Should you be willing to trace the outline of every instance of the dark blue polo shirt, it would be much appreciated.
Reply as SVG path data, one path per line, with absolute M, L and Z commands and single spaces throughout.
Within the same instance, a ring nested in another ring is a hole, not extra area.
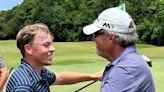
M 29 64 L 22 60 L 20 65 L 14 72 L 11 76 L 7 84 L 6 91 L 7 92 L 50 92 L 49 86 L 53 84 L 54 83 L 56 78 L 55 74 L 51 72 L 45 68 L 43 66 L 41 73 L 41 75 L 40 75 L 34 71 L 34 70 Z
M 131 46 L 129 47 L 128 47 L 123 51 L 122 52 L 111 64 L 107 65 L 106 70 L 105 68 L 104 74 L 102 80 L 102 82 L 100 92 L 155 92 L 154 80 L 153 79 L 152 75 L 150 71 L 147 63 L 146 62 L 139 53 L 136 52 L 136 48 L 135 46 Z

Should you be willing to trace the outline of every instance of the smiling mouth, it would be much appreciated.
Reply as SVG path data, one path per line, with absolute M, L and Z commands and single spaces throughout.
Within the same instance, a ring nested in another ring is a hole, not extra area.
M 53 55 L 53 53 L 49 52 L 48 55 L 49 56 Z

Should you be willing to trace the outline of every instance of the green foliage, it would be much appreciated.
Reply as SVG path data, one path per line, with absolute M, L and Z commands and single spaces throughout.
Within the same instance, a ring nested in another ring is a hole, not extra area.
M 164 22 L 164 15 L 163 17 L 164 13 L 164 9 L 163 11 L 164 7 L 164 2 L 160 1 L 162 2 L 157 3 L 156 6 L 157 7 L 156 12 L 154 15 L 154 21 L 155 19 L 154 23 L 155 27 L 154 25 L 153 33 L 151 37 L 152 38 L 152 42 L 150 43 L 154 44 L 159 45 L 164 45 L 164 38 L 163 40 L 164 36 L 164 31 L 163 30 L 164 24 L 163 20 Z
M 89 40 L 92 38 L 89 36 L 87 36 L 83 34 L 82 30 L 83 26 L 88 25 L 86 24 L 92 23 L 99 13 L 104 9 L 102 8 L 103 4 L 105 4 L 104 8 L 108 4 L 102 3 L 101 4 L 101 0 L 75 0 L 45 0 L 25 0 L 22 4 L 15 7 L 11 10 L 7 11 L 2 11 L 0 15 L 0 21 L 2 21 L 0 27 L 1 33 L 0 31 L 1 39 L 10 39 L 15 38 L 15 36 L 19 30 L 23 26 L 29 24 L 41 22 L 47 24 L 49 27 L 51 31 L 55 36 L 56 41 L 76 41 Z
M 134 20 L 137 26 L 139 37 L 140 42 L 143 43 L 147 43 L 157 45 L 164 45 L 164 30 L 163 32 L 164 20 L 164 4 L 163 0 L 110 0 L 24 0 L 22 4 L 15 7 L 11 10 L 5 11 L 0 11 L 0 39 L 15 39 L 15 37 L 18 31 L 25 25 L 42 22 L 43 23 L 47 24 L 50 29 L 50 31 L 54 34 L 56 42 L 57 41 L 84 41 L 91 40 L 91 36 L 87 36 L 83 34 L 82 30 L 84 26 L 89 24 L 93 22 L 97 17 L 100 13 L 102 11 L 107 8 L 118 6 L 120 4 L 125 3 L 126 5 L 126 11 L 130 13 L 130 14 Z
M 63 4 L 56 2 L 54 7 L 53 8 L 54 16 L 53 21 L 54 19 L 53 23 L 54 25 L 50 27 L 54 29 L 52 31 L 56 36 L 57 41 L 75 41 L 86 40 L 87 37 L 83 35 L 82 31 L 82 27 L 85 25 L 90 23 L 94 21 L 92 20 L 97 17 L 96 16 L 95 14 L 100 11 L 98 8 L 100 1 L 96 0 L 92 0 L 88 1 L 84 0 L 63 0 Z
M 140 39 L 144 42 L 156 45 L 164 45 L 164 40 L 161 38 L 164 38 L 164 33 L 163 29 L 164 23 L 163 24 L 164 19 L 164 15 L 163 17 L 164 11 L 163 12 L 164 6 L 164 2 L 157 2 L 159 3 L 154 3 L 154 5 L 147 7 L 147 12 L 145 12 L 145 16 L 142 18 L 145 18 L 141 20 L 143 21 L 140 21 L 137 27 L 138 27 L 139 35 Z M 149 14 L 146 14 L 147 13 Z

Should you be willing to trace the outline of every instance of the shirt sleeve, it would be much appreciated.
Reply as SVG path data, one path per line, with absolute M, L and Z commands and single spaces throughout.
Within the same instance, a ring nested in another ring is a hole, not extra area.
M 33 92 L 32 88 L 30 86 L 24 85 L 19 85 L 21 86 L 17 86 L 14 90 L 13 92 Z
M 131 90 L 132 88 L 135 89 L 133 88 L 137 85 L 133 84 L 136 83 L 133 76 L 126 68 L 120 67 L 113 67 L 115 68 L 111 70 L 109 75 L 109 71 L 106 75 L 107 76 L 105 80 L 103 81 L 101 89 L 101 92 L 134 92 L 134 90 Z
M 2 58 L 0 56 L 0 68 L 3 67 L 4 67 L 4 63 Z
M 52 72 L 45 68 L 43 68 L 41 76 L 46 80 L 47 80 L 50 85 L 51 85 L 55 82 L 56 78 L 56 77 L 55 73 Z

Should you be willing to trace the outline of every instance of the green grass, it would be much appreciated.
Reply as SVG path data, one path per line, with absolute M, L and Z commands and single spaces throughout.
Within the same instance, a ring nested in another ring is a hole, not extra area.
M 53 65 L 49 66 L 47 66 L 47 68 L 54 72 L 70 71 L 79 72 L 83 72 L 92 73 L 103 70 L 105 66 L 105 65 L 109 62 L 104 59 L 100 57 L 95 54 L 95 44 L 92 42 L 56 42 L 53 44 L 56 49 L 56 50 L 55 54 L 54 52 Z M 140 53 L 150 57 L 153 63 L 153 67 L 151 69 L 155 82 L 156 90 L 156 92 L 163 92 L 164 88 L 163 89 L 164 77 L 164 72 L 162 72 L 164 69 L 164 47 L 159 47 L 151 45 L 143 44 L 137 44 L 137 49 Z M 5 41 L 0 41 L 0 56 L 2 56 L 4 58 L 6 66 L 9 68 L 13 67 L 15 68 L 20 64 L 20 60 L 21 56 L 19 51 L 16 47 L 16 45 L 15 40 L 9 40 Z M 55 86 L 51 86 L 51 92 L 73 92 L 79 88 L 90 82 L 82 82 L 84 83 L 80 83 L 73 85 L 64 85 L 60 86 L 56 85 Z M 79 92 L 99 92 L 100 84 L 100 82 L 96 82 L 96 83 L 88 87 L 81 91 Z

